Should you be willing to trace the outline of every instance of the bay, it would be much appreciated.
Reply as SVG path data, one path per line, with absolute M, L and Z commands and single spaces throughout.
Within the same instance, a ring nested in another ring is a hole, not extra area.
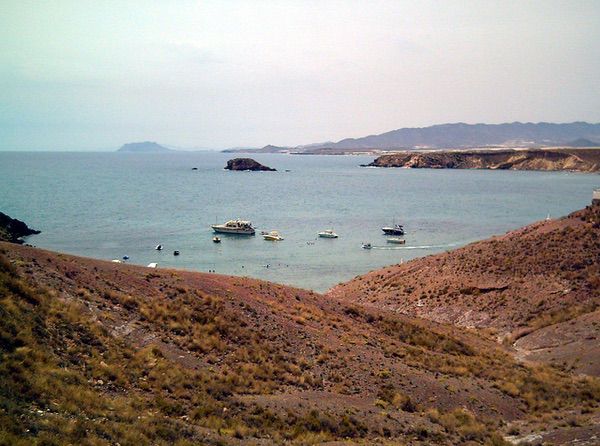
M 52 250 L 107 260 L 129 256 L 129 262 L 142 265 L 157 261 L 160 268 L 179 268 L 249 276 L 321 291 L 373 269 L 450 249 L 543 219 L 548 215 L 558 217 L 590 204 L 592 190 L 600 184 L 599 175 L 565 172 L 407 169 L 376 169 L 358 167 L 373 160 L 372 156 L 312 156 L 261 154 L 251 155 L 257 161 L 275 168 L 278 172 L 232 172 L 223 170 L 227 160 L 239 155 L 210 152 L 183 152 L 148 154 L 61 152 L 0 152 L 0 210 L 43 232 L 29 239 L 29 243 Z M 277 229 L 286 240 L 279 242 L 267 242 L 259 235 L 252 237 L 223 236 L 220 244 L 213 243 L 210 225 L 235 218 L 250 219 L 259 231 Z M 406 246 L 389 245 L 379 228 L 395 222 L 405 225 Z M 337 239 L 318 239 L 317 232 L 331 227 L 341 236 Z M 369 242 L 375 247 L 369 251 L 361 248 L 363 242 Z M 153 250 L 158 243 L 164 246 L 163 252 Z

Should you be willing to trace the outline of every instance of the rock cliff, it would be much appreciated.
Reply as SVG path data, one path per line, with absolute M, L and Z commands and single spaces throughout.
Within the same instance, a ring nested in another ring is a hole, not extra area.
M 523 170 L 546 170 L 550 171 L 565 170 L 587 172 L 595 172 L 600 170 L 600 149 L 575 150 L 559 149 L 535 150 L 454 151 L 410 152 L 401 152 L 382 155 L 367 166 L 382 167 L 430 168 L 473 169 L 500 169 Z

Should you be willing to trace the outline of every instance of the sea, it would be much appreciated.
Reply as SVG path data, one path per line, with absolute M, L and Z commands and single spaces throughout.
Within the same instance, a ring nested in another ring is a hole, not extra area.
M 127 262 L 144 266 L 156 261 L 158 268 L 173 268 L 253 277 L 323 292 L 337 284 L 374 269 L 446 251 L 544 219 L 561 217 L 590 203 L 593 189 L 600 186 L 599 174 L 556 172 L 364 168 L 374 156 L 319 156 L 276 154 L 252 154 L 253 159 L 275 168 L 277 172 L 234 172 L 223 170 L 227 160 L 240 155 L 211 152 L 136 153 L 96 152 L 0 152 L 0 210 L 43 232 L 26 240 L 33 245 L 50 250 L 107 260 L 128 258 Z M 221 236 L 221 244 L 213 243 L 212 224 L 238 218 L 252 221 L 257 230 L 257 236 Z M 388 244 L 380 227 L 396 223 L 404 225 L 406 245 Z M 264 241 L 259 231 L 277 230 L 285 240 L 277 242 Z M 336 239 L 317 238 L 317 232 L 332 228 L 340 237 Z M 373 249 L 362 249 L 362 243 L 372 243 Z M 161 252 L 154 249 L 160 243 L 164 248 Z

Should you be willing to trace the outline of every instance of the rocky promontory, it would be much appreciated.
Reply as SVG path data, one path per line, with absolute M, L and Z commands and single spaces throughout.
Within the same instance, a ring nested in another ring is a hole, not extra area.
M 249 158 L 236 158 L 228 161 L 225 169 L 235 171 L 276 171 L 276 169 L 263 165 L 259 163 L 253 159 Z
M 0 211 L 0 241 L 6 241 L 21 244 L 24 242 L 20 239 L 23 237 L 40 233 L 40 231 L 29 228 L 26 223 L 17 219 L 14 219 L 5 214 Z
M 589 172 L 595 172 L 600 170 L 600 149 L 532 149 L 528 150 L 483 150 L 461 151 L 400 152 L 381 156 L 366 166 L 373 167 L 390 167 L 452 169 L 496 169 L 557 171 L 562 170 Z

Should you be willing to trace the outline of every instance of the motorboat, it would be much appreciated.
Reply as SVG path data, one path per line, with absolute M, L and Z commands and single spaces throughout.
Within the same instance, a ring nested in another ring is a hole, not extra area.
M 178 256 L 180 255 L 180 251 L 177 250 L 176 249 L 173 253 L 174 256 Z
M 237 219 L 235 220 L 230 220 L 223 224 L 219 224 L 211 225 L 212 229 L 217 233 L 224 233 L 242 235 L 255 235 L 255 229 L 250 221 Z
M 332 229 L 328 229 L 318 233 L 318 236 L 322 238 L 338 238 L 338 236 Z
M 221 240 L 218 236 L 214 236 L 216 237 L 213 237 L 212 241 L 215 243 L 220 243 L 221 241 Z
M 406 243 L 405 239 L 397 237 L 387 238 L 387 243 L 398 244 L 404 244 Z
M 156 248 L 154 249 L 159 251 L 163 249 L 163 246 L 160 244 L 159 244 L 155 247 Z
M 370 243 L 363 243 L 362 246 L 363 249 L 372 249 L 372 244 Z
M 393 224 L 395 225 L 383 227 L 381 228 L 385 235 L 404 235 L 404 229 L 402 225 L 398 224 Z
M 151 263 L 150 263 L 146 266 L 149 268 L 157 268 L 158 264 L 159 263 L 153 262 Z
M 278 231 L 273 230 L 268 233 L 263 235 L 264 240 L 273 241 L 278 241 L 285 240 L 279 235 Z

